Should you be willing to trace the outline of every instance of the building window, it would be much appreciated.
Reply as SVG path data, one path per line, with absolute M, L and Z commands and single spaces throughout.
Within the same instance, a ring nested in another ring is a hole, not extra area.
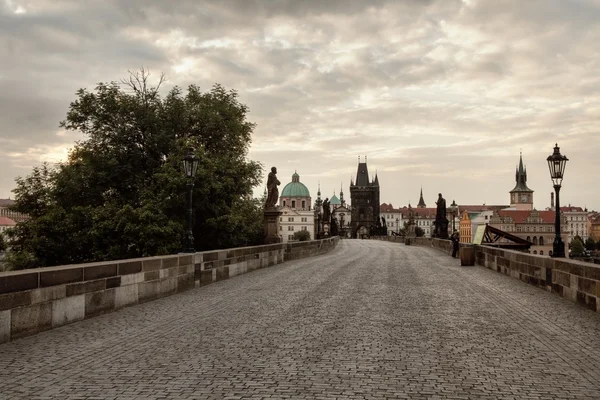
M 543 250 L 540 250 L 539 254 L 541 255 L 545 255 L 544 254 Z
M 288 222 L 294 222 L 294 217 L 288 217 Z
M 290 225 L 289 227 L 288 225 L 288 231 L 294 231 L 294 226 Z
M 539 245 L 544 245 L 544 239 L 541 235 L 539 238 Z M 539 253 L 542 254 L 542 252 Z
M 283 205 L 285 208 L 286 204 L 286 200 L 283 200 Z
M 282 222 L 282 217 L 280 217 L 280 222 Z
M 288 240 L 293 240 L 294 238 L 294 236 L 292 235 L 288 235 Z
M 283 226 L 280 225 L 280 231 L 283 230 Z
M 304 200 L 302 200 L 302 208 L 305 209 L 306 207 L 306 201 Z
M 294 200 L 292 200 L 292 208 L 295 208 L 296 206 L 296 201 Z
M 538 239 L 535 235 L 533 238 L 533 243 L 534 245 L 538 245 Z
M 537 255 L 537 250 L 534 250 L 533 253 L 535 255 Z

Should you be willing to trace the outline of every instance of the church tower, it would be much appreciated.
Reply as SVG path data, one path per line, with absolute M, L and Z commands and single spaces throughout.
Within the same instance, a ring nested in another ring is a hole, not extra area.
M 358 168 L 354 185 L 351 180 L 350 193 L 352 207 L 351 216 L 352 237 L 357 238 L 364 234 L 369 234 L 370 229 L 376 227 L 379 220 L 380 208 L 380 188 L 377 173 L 372 182 L 369 178 L 366 156 L 365 162 L 361 162 L 360 157 L 359 158 Z
M 527 172 L 523 165 L 522 155 L 521 153 L 519 164 L 516 170 L 516 185 L 513 190 L 510 191 L 510 204 L 511 208 L 515 208 L 517 210 L 533 210 L 533 191 L 527 187 Z
M 421 188 L 420 197 L 419 202 L 417 206 L 417 208 L 426 208 L 426 203 L 424 201 L 423 197 L 422 186 Z

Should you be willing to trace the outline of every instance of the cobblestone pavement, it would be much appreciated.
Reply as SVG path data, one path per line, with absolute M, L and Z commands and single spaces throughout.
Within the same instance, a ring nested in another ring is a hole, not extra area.
M 458 261 L 434 249 L 378 241 L 348 240 L 326 255 L 291 262 L 237 277 L 186 293 L 135 306 L 9 343 L 0 345 L 0 399 L 239 399 L 252 398 L 295 399 L 373 399 L 396 398 L 435 399 L 600 399 L 600 315 L 542 290 L 481 267 L 460 267 Z

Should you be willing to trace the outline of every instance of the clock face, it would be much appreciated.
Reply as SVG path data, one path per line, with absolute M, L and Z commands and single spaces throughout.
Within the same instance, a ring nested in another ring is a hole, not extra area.
M 521 202 L 527 202 L 528 200 L 528 196 L 524 194 L 522 195 L 521 196 Z

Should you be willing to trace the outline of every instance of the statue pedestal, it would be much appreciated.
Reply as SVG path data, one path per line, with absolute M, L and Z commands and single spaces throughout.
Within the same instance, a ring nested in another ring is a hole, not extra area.
M 264 210 L 264 243 L 267 244 L 280 243 L 283 241 L 282 237 L 279 233 L 280 231 L 280 227 L 279 218 L 283 213 L 276 208 L 270 208 Z
M 329 237 L 331 234 L 330 227 L 330 223 L 328 222 L 323 222 L 323 228 L 322 237 Z
M 447 218 L 442 218 L 444 219 L 436 219 L 434 222 L 435 230 L 434 228 L 434 233 L 433 237 L 441 239 L 448 239 L 448 228 L 449 222 Z

